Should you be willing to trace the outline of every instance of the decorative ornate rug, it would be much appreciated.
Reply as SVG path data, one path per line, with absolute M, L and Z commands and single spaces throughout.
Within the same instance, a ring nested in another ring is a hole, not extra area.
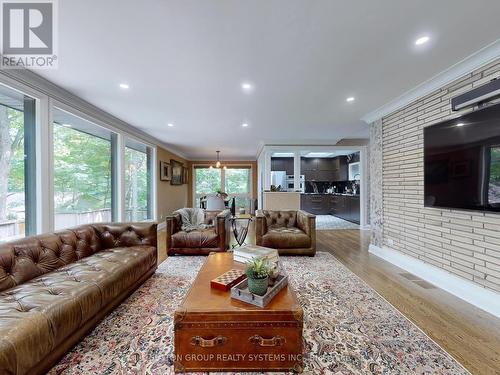
M 329 215 L 316 215 L 316 230 L 329 230 L 352 229 L 359 229 L 360 227 L 358 224 L 352 223 L 346 220 L 344 220 L 335 216 Z
M 305 374 L 434 374 L 469 374 L 464 368 L 366 284 L 329 254 L 320 252 L 316 257 L 282 257 L 283 262 L 290 275 L 290 280 L 304 309 L 304 320 Z M 54 367 L 49 374 L 173 374 L 173 333 L 172 316 L 205 259 L 204 257 L 170 257 L 160 265 L 156 274 L 112 313 Z

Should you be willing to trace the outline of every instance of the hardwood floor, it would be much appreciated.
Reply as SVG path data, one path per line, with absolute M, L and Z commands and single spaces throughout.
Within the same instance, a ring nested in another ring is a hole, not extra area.
M 419 277 L 413 277 L 403 270 L 367 252 L 371 236 L 368 231 L 350 230 L 317 231 L 317 250 L 330 252 L 342 263 L 374 289 L 456 359 L 473 374 L 500 374 L 500 319 L 499 319 L 428 283 L 414 282 Z
M 317 250 L 331 253 L 344 265 L 368 284 L 456 359 L 473 374 L 496 375 L 500 374 L 500 319 L 497 318 L 430 284 L 375 256 L 368 253 L 370 232 L 366 231 L 352 230 L 317 230 Z M 165 231 L 161 230 L 158 237 L 160 262 L 166 259 L 165 246 Z M 254 239 L 253 231 L 249 231 L 249 238 Z

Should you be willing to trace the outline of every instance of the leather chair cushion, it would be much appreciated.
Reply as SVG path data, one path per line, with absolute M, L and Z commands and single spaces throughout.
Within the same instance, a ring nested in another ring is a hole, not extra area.
M 218 245 L 218 236 L 214 228 L 208 228 L 208 229 L 192 231 L 190 232 L 180 231 L 172 235 L 172 248 L 216 248 Z
M 0 358 L 0 364 L 8 363 L 11 369 L 0 369 L 0 373 L 16 373 L 15 365 L 28 369 L 39 361 L 57 345 L 95 315 L 101 307 L 111 302 L 121 292 L 129 287 L 151 268 L 156 263 L 156 246 L 133 246 L 105 250 L 58 269 L 0 293 L 0 353 L 7 358 Z M 25 361 L 26 357 L 32 359 L 32 363 Z
M 284 248 L 308 248 L 311 244 L 311 238 L 304 232 L 298 228 L 294 227 L 271 227 L 266 234 L 262 236 L 262 246 L 266 247 L 277 248 L 281 249 Z

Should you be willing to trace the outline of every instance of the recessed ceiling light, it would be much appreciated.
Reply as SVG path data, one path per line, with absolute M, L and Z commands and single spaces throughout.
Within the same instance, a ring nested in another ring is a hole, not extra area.
M 129 84 L 125 83 L 120 83 L 119 86 L 121 89 L 128 89 L 130 88 Z
M 304 156 L 309 157 L 327 157 L 332 155 L 332 153 L 330 152 L 310 152 Z
M 423 36 L 419 38 L 415 41 L 415 45 L 421 45 L 426 43 L 430 40 L 429 36 Z
M 248 127 L 249 126 L 248 123 L 244 123 L 240 126 L 244 127 Z
M 172 127 L 175 125 L 171 123 L 168 123 L 167 125 L 168 127 Z
M 461 123 L 457 123 L 456 125 L 457 127 L 461 127 L 465 125 L 466 124 L 459 122 Z
M 253 84 L 249 82 L 243 82 L 241 85 L 241 87 L 244 91 L 249 92 L 253 90 Z
M 346 101 L 348 102 L 352 102 L 356 99 L 353 97 L 349 97 L 345 99 L 347 100 Z

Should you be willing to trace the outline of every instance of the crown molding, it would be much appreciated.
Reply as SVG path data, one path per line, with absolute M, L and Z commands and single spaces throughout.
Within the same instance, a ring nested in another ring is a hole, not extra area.
M 5 77 L 27 87 L 32 90 L 45 95 L 96 120 L 104 124 L 106 124 L 143 141 L 162 148 L 184 159 L 189 160 L 183 153 L 168 145 L 162 141 L 130 124 L 86 101 L 69 91 L 59 86 L 28 69 L 10 69 L 0 71 L 0 75 Z
M 494 42 L 490 44 L 434 76 L 430 79 L 424 82 L 391 101 L 371 112 L 363 116 L 361 120 L 369 124 L 402 108 L 450 83 L 499 58 L 500 58 L 500 38 Z

